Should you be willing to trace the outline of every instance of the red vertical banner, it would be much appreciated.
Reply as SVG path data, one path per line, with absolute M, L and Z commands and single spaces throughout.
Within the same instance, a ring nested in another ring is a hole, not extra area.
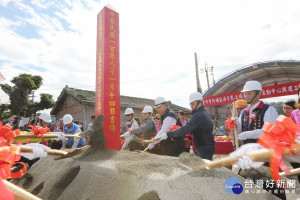
M 95 116 L 102 114 L 104 115 L 104 120 L 103 129 L 106 140 L 106 149 L 113 149 L 120 150 L 121 147 L 120 142 L 120 79 L 119 56 L 119 14 L 105 6 L 99 13 L 97 17 L 97 44 L 96 67 L 96 82 L 95 105 Z

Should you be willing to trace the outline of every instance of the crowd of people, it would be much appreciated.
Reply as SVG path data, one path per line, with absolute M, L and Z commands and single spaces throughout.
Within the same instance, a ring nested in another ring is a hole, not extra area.
M 134 117 L 134 110 L 131 108 L 127 108 L 124 113 L 126 121 L 126 131 L 124 135 L 125 139 L 121 149 L 138 150 L 147 150 L 151 153 L 170 156 L 178 156 L 184 151 L 194 153 L 203 159 L 212 160 L 215 150 L 215 143 L 213 131 L 213 121 L 204 106 L 202 93 L 194 92 L 190 94 L 188 101 L 192 110 L 190 119 L 186 120 L 182 111 L 174 112 L 169 106 L 164 97 L 157 97 L 155 100 L 155 108 L 158 114 L 153 117 L 153 108 L 149 105 L 145 106 L 141 112 L 143 121 L 141 123 L 139 119 Z M 243 152 L 248 144 L 256 144 L 256 149 L 260 149 L 264 147 L 257 145 L 258 138 L 264 134 L 262 128 L 266 122 L 274 124 L 279 115 L 276 109 L 272 106 L 260 100 L 262 92 L 262 85 L 257 81 L 249 81 L 245 83 L 242 92 L 245 99 L 240 99 L 235 102 L 235 106 L 237 111 L 237 119 L 238 139 L 243 147 Z M 43 127 L 48 127 L 51 132 L 67 134 L 75 134 L 83 131 L 83 123 L 73 120 L 73 117 L 69 114 L 64 115 L 64 117 L 51 124 L 51 116 L 46 113 L 42 113 L 41 115 L 32 120 L 30 124 Z M 282 108 L 285 115 L 293 120 L 296 124 L 300 124 L 300 85 L 297 92 L 298 97 L 297 101 L 288 101 L 283 103 Z M 52 141 L 50 145 L 43 142 L 43 144 L 52 148 L 60 149 L 73 148 L 79 148 L 86 145 L 86 138 L 68 138 L 61 141 Z M 248 169 L 257 166 L 246 157 L 241 157 L 237 165 L 243 169 Z M 300 168 L 300 155 L 298 154 L 293 156 L 288 160 L 294 168 Z M 18 129 L 16 124 L 20 118 L 16 116 L 12 116 L 6 122 Z M 134 137 L 138 137 L 143 140 L 152 140 L 156 141 L 150 144 L 135 142 Z M 92 129 L 95 116 L 90 117 L 92 121 L 88 126 L 88 130 Z M 285 193 L 276 195 L 285 200 Z M 238 149 L 230 155 L 234 157 L 240 149 Z M 300 138 L 296 138 L 295 142 L 300 144 Z M 255 150 L 252 145 L 249 151 Z
M 64 115 L 62 118 L 54 122 L 52 122 L 50 114 L 44 112 L 39 115 L 35 117 L 30 123 L 26 125 L 21 127 L 21 131 L 32 131 L 34 127 L 39 127 L 44 129 L 52 133 L 60 135 L 58 138 L 54 138 L 50 140 L 45 141 L 41 141 L 37 143 L 28 143 L 24 145 L 26 145 L 34 147 L 36 155 L 28 153 L 21 153 L 21 161 L 25 163 L 30 167 L 37 161 L 42 157 L 46 156 L 44 150 L 55 149 L 61 150 L 79 148 L 85 146 L 87 137 L 79 138 L 65 138 L 64 136 L 67 134 L 72 134 L 79 133 L 83 131 L 83 125 L 80 121 L 73 120 L 73 117 L 69 114 Z M 12 126 L 13 130 L 19 128 L 19 122 L 21 118 L 17 116 L 13 115 L 9 119 L 4 121 L 4 124 L 8 124 Z M 92 130 L 94 121 L 95 121 L 95 116 L 91 116 L 91 122 L 88 126 L 88 130 Z
M 150 153 L 154 153 L 162 155 L 173 156 L 178 156 L 185 151 L 190 152 L 191 148 L 199 157 L 211 160 L 215 150 L 213 130 L 213 121 L 204 107 L 202 94 L 195 92 L 190 95 L 189 100 L 192 111 L 192 117 L 187 121 L 185 120 L 183 111 L 178 111 L 177 114 L 171 109 L 170 109 L 167 101 L 162 97 L 157 97 L 155 100 L 155 107 L 158 113 L 152 118 L 153 110 L 152 106 L 145 106 L 142 112 L 144 122 L 143 126 L 139 126 L 134 119 L 134 112 L 132 108 L 127 108 L 124 114 L 127 121 L 127 131 L 125 134 L 125 142 L 122 147 L 124 149 L 128 148 L 130 150 L 143 150 L 147 148 Z M 140 143 L 133 141 L 135 135 L 144 139 L 158 139 L 157 142 L 151 143 L 149 145 Z M 180 128 L 173 129 L 174 124 L 175 125 Z
M 195 92 L 190 95 L 189 100 L 192 111 L 192 117 L 187 121 L 184 120 L 182 112 L 176 113 L 168 107 L 168 102 L 162 97 L 155 98 L 155 106 L 159 115 L 155 115 L 154 120 L 151 117 L 153 110 L 151 106 L 146 106 L 142 112 L 145 124 L 139 127 L 132 117 L 134 113 L 132 109 L 128 108 L 131 112 L 125 112 L 128 127 L 125 136 L 126 141 L 121 148 L 126 149 L 132 141 L 135 135 L 140 137 L 142 132 L 148 131 L 148 138 L 155 135 L 154 139 L 158 139 L 157 141 L 148 145 L 150 152 L 171 156 L 177 156 L 184 151 L 190 151 L 191 144 L 195 153 L 200 157 L 206 159 L 211 160 L 215 150 L 215 144 L 213 132 L 213 123 L 209 114 L 204 107 L 202 93 Z M 238 139 L 243 147 L 243 153 L 264 148 L 256 143 L 258 138 L 264 134 L 262 128 L 266 121 L 274 124 L 279 115 L 277 110 L 272 106 L 261 101 L 260 98 L 262 91 L 262 85 L 257 81 L 249 81 L 245 83 L 242 92 L 245 98 L 236 101 L 235 104 L 237 112 L 237 119 Z M 296 124 L 300 124 L 300 85 L 297 92 L 298 97 L 298 101 L 288 101 L 283 104 L 282 108 L 286 116 L 291 118 Z M 249 160 L 248 156 L 240 157 L 237 167 L 244 169 L 248 169 L 260 166 Z M 288 157 L 284 159 L 290 163 L 295 168 L 300 168 L 300 154 Z M 282 199 L 286 198 L 284 190 L 279 184 L 269 192 Z M 239 155 L 240 147 L 229 156 Z M 174 130 L 169 129 L 176 124 L 181 127 Z M 294 142 L 300 143 L 300 138 L 296 138 Z M 139 149 L 146 149 L 145 145 Z M 264 165 L 269 166 L 268 161 Z M 134 150 L 134 148 L 129 148 L 129 150 Z M 264 187 L 267 185 L 264 181 Z

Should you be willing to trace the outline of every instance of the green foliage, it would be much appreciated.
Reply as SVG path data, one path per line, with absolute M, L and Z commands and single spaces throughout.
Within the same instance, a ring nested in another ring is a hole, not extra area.
M 13 90 L 11 86 L 7 84 L 0 84 L 2 90 L 9 95 L 10 95 L 10 94 Z
M 28 96 L 33 90 L 37 90 L 42 84 L 42 77 L 37 75 L 25 74 L 25 73 L 18 76 L 17 76 L 12 79 L 11 82 L 15 84 L 13 87 L 7 84 L 1 85 L 1 89 L 6 93 L 9 95 L 11 106 L 11 114 L 21 115 L 26 109 L 28 105 Z
M 41 93 L 40 96 L 40 102 L 35 102 L 29 101 L 29 103 L 27 109 L 27 115 L 30 116 L 40 110 L 47 109 L 53 107 L 55 102 L 54 101 L 52 97 L 53 97 L 52 95 L 44 93 Z
M 10 117 L 10 104 L 0 104 L 0 121 L 4 121 Z
M 33 90 L 37 90 L 42 84 L 42 77 L 37 75 L 35 76 L 28 74 L 21 74 L 18 76 L 13 78 L 11 81 L 13 83 L 19 88 L 25 89 L 28 90 L 28 94 L 29 93 Z
M 41 107 L 43 107 L 43 109 L 47 109 L 53 107 L 55 103 L 53 99 L 53 96 L 49 94 L 43 93 L 40 94 L 40 99 L 41 99 L 39 104 L 40 104 Z
M 281 102 L 272 102 L 268 103 L 268 104 L 273 106 L 277 111 L 279 115 L 284 115 L 284 113 L 282 107 L 282 106 L 284 102 L 280 101 Z

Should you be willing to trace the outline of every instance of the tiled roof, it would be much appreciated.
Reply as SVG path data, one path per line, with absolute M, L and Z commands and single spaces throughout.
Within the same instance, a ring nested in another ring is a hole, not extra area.
M 68 93 L 72 96 L 78 101 L 82 103 L 93 104 L 95 103 L 95 92 L 93 91 L 84 90 L 73 88 L 66 86 L 61 93 L 56 102 L 54 107 L 51 112 L 51 114 L 55 115 L 58 111 L 63 103 Z M 123 107 L 128 108 L 126 107 L 137 108 L 142 109 L 144 106 L 149 105 L 153 107 L 154 107 L 154 100 L 150 99 L 134 97 L 125 96 L 121 95 L 121 102 L 120 100 L 121 107 Z M 191 110 L 171 103 L 170 101 L 169 103 L 169 107 L 176 112 L 177 111 L 181 110 L 187 113 L 191 113 Z

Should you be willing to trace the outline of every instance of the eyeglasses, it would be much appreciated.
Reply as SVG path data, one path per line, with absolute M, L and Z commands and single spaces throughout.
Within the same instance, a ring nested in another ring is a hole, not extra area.
M 294 108 L 283 108 L 283 110 L 289 110 Z

